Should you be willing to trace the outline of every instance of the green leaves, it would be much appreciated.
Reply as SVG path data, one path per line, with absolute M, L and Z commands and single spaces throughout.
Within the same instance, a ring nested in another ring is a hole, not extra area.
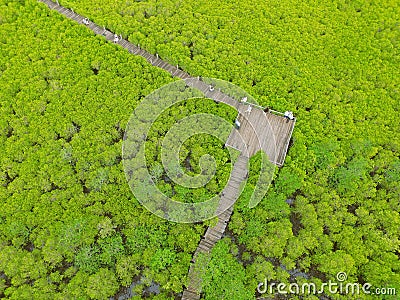
M 212 250 L 211 259 L 208 265 L 207 270 L 203 278 L 202 286 L 204 291 L 205 299 L 250 299 L 254 299 L 254 292 L 246 287 L 244 284 L 245 280 L 245 270 L 236 260 L 234 256 L 229 251 L 229 242 L 225 240 L 220 240 Z
M 37 2 L 29 0 L 24 2 L 0 2 L 0 38 L 2 46 L 0 50 L 0 110 L 1 114 L 0 129 L 0 273 L 4 274 L 0 283 L 0 294 L 12 299 L 109 299 L 122 286 L 131 285 L 133 276 L 142 275 L 146 270 L 150 282 L 157 280 L 159 266 L 151 270 L 152 259 L 158 255 L 162 265 L 166 293 L 180 292 L 191 258 L 188 252 L 194 250 L 204 228 L 194 230 L 194 225 L 185 225 L 185 232 L 178 226 L 162 222 L 139 206 L 129 190 L 121 166 L 121 144 L 126 121 L 142 96 L 171 80 L 170 75 L 145 63 L 143 59 L 134 56 L 99 37 L 95 37 L 87 28 L 66 19 Z M 163 256 L 156 251 L 164 247 L 171 252 Z M 175 233 L 167 239 L 167 233 L 173 228 Z
M 229 227 L 248 252 L 246 261 L 252 265 L 245 270 L 224 241 L 217 245 L 205 283 L 205 298 L 251 299 L 256 283 L 264 278 L 287 281 L 289 273 L 273 264 L 283 263 L 289 270 L 295 268 L 321 276 L 335 277 L 335 271 L 345 271 L 350 275 L 381 286 L 389 286 L 399 281 L 399 156 L 400 146 L 398 108 L 399 98 L 398 17 L 399 3 L 347 3 L 311 5 L 305 1 L 292 6 L 286 1 L 273 3 L 258 1 L 236 3 L 176 2 L 78 1 L 66 0 L 61 2 L 122 35 L 173 64 L 178 64 L 193 76 L 212 76 L 229 80 L 243 87 L 262 103 L 280 111 L 293 110 L 298 120 L 284 168 L 277 173 L 267 195 L 255 209 L 248 209 L 247 204 L 256 180 L 257 168 L 251 166 L 248 184 L 237 204 Z M 134 276 L 144 275 L 146 279 L 137 289 L 139 299 L 146 285 L 154 281 L 161 283 L 161 300 L 181 291 L 189 263 L 205 225 L 186 225 L 165 223 L 144 210 L 131 195 L 122 172 L 120 152 L 122 133 L 130 113 L 144 95 L 170 81 L 170 75 L 92 34 L 89 30 L 32 1 L 0 1 L 0 77 L 0 268 L 8 280 L 0 280 L 0 292 L 11 299 L 38 298 L 106 299 L 115 294 L 120 285 L 130 285 Z M 204 189 L 188 190 L 169 182 L 159 164 L 161 141 L 170 126 L 188 113 L 211 112 L 232 121 L 237 112 L 200 99 L 172 108 L 155 123 L 145 151 L 152 175 L 161 189 L 179 201 L 203 201 L 219 191 L 229 177 L 231 163 L 228 154 L 215 139 L 203 137 L 204 143 L 190 138 L 181 149 L 180 163 L 190 175 L 200 173 L 200 157 L 206 153 L 215 155 L 217 175 Z
M 76 265 L 81 271 L 89 273 L 94 273 L 98 271 L 99 265 L 99 258 L 98 260 L 99 248 L 96 246 L 86 246 L 82 248 L 81 248 L 75 257 L 75 263 Z
M 118 291 L 118 286 L 116 278 L 113 272 L 107 269 L 102 268 L 95 274 L 89 276 L 86 289 L 88 296 L 92 299 L 107 299 Z
M 319 264 L 319 270 L 332 277 L 333 279 L 340 272 L 344 272 L 350 276 L 354 274 L 356 270 L 354 265 L 355 263 L 354 258 L 349 254 L 342 250 L 338 250 L 332 254 L 328 255 L 317 256 L 314 261 Z
M 231 168 L 230 154 L 228 149 L 224 148 L 224 144 L 230 132 L 228 126 L 236 116 L 235 111 L 226 105 L 216 103 L 210 99 L 192 98 L 170 107 L 161 113 L 154 122 L 147 138 L 145 151 L 150 174 L 160 190 L 176 201 L 187 202 L 200 202 L 208 200 L 222 191 L 228 180 Z M 197 92 L 188 89 L 187 93 L 192 93 L 194 97 Z M 140 118 L 146 118 L 146 111 L 144 115 L 140 113 Z M 222 118 L 228 122 L 222 122 L 217 117 Z M 164 161 L 171 162 L 167 165 L 163 166 Z M 165 97 L 174 96 L 173 92 Z M 190 134 L 193 130 L 196 134 Z
M 173 264 L 176 258 L 176 254 L 169 249 L 158 249 L 155 253 L 151 260 L 150 265 L 151 269 L 157 272 Z

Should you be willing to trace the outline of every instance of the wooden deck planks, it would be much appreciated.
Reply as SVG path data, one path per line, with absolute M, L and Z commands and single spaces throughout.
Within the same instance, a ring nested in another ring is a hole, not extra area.
M 209 254 L 214 246 L 222 237 L 233 211 L 233 205 L 239 196 L 241 182 L 246 179 L 248 172 L 248 157 L 240 155 L 235 164 L 231 173 L 231 176 L 222 194 L 220 202 L 217 210 L 218 222 L 214 227 L 209 227 L 199 244 L 193 256 L 193 263 L 189 269 L 189 283 L 186 290 L 184 291 L 182 299 L 191 300 L 196 299 L 200 299 L 201 282 L 201 278 L 198 277 L 194 268 L 196 258 L 199 253 L 204 253 Z M 232 194 L 231 198 L 225 196 L 228 194 Z
M 154 66 L 161 68 L 168 72 L 173 76 L 184 79 L 188 85 L 198 89 L 204 93 L 206 97 L 231 106 L 238 110 L 238 120 L 242 123 L 239 129 L 233 129 L 228 138 L 226 145 L 234 148 L 242 152 L 234 165 L 229 181 L 221 194 L 220 202 L 216 212 L 218 216 L 218 223 L 213 227 L 208 227 L 193 256 L 193 263 L 200 253 L 210 253 L 214 246 L 222 237 L 233 211 L 233 205 L 239 196 L 241 183 L 248 177 L 248 159 L 262 148 L 275 165 L 282 166 L 285 158 L 289 143 L 296 120 L 289 121 L 285 118 L 271 113 L 265 113 L 255 105 L 250 113 L 246 112 L 249 104 L 241 103 L 219 90 L 210 91 L 210 86 L 198 78 L 193 77 L 178 68 L 153 55 L 124 39 L 120 39 L 117 43 L 131 53 L 141 56 Z M 192 300 L 200 299 L 201 285 L 201 279 L 194 269 L 194 264 L 190 264 L 189 273 L 189 282 L 187 288 L 183 293 L 182 299 Z M 49 0 L 39 0 L 67 17 L 82 24 L 84 17 Z M 115 34 L 91 22 L 86 26 L 98 35 L 102 35 L 109 41 L 114 41 Z
M 249 158 L 261 149 L 267 154 L 271 162 L 279 166 L 283 165 L 287 150 L 287 149 L 295 122 L 295 120 L 289 120 L 283 117 L 268 112 L 266 113 L 257 107 L 253 107 L 250 113 L 247 112 L 247 108 L 249 104 L 241 104 L 239 108 L 238 119 L 241 124 L 240 128 L 232 131 L 226 144 L 227 145 L 239 150 L 243 150 L 243 148 L 247 147 Z

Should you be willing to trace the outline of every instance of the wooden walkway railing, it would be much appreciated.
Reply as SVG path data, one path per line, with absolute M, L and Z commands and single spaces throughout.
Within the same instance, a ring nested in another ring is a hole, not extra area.
M 190 85 L 200 90 L 208 97 L 216 101 L 222 102 L 237 108 L 239 104 L 237 100 L 217 90 L 210 91 L 210 86 L 198 77 L 192 77 L 187 73 L 156 56 L 131 43 L 125 39 L 118 37 L 118 41 L 116 43 L 126 49 L 131 53 L 145 58 L 149 63 L 166 71 L 175 77 L 185 80 Z M 37 0 L 44 3 L 50 8 L 57 11 L 65 16 L 82 24 L 86 18 L 50 0 Z M 104 36 L 109 41 L 114 42 L 115 34 L 108 30 L 90 21 L 86 26 L 89 28 L 96 34 Z
M 253 118 L 259 118 L 264 119 L 256 126 L 246 130 L 246 125 L 240 132 L 234 129 L 231 134 L 228 140 L 227 145 L 236 149 L 240 149 L 241 153 L 233 167 L 230 178 L 222 194 L 216 214 L 218 215 L 218 222 L 216 226 L 209 227 L 199 244 L 193 256 L 192 263 L 189 270 L 189 280 L 187 288 L 183 293 L 182 299 L 190 300 L 200 299 L 201 287 L 201 278 L 195 269 L 197 257 L 201 254 L 209 255 L 213 247 L 222 237 L 233 210 L 233 205 L 239 196 L 242 182 L 246 179 L 248 172 L 248 162 L 249 158 L 260 146 L 249 145 L 250 141 L 256 140 L 253 135 L 257 134 L 256 129 L 266 122 L 269 122 L 270 131 L 263 133 L 273 135 L 265 138 L 264 144 L 268 146 L 268 141 L 276 143 L 276 136 L 281 135 L 282 137 L 277 144 L 280 148 L 280 152 L 274 153 L 277 158 L 271 161 L 279 166 L 281 166 L 285 157 L 289 141 L 291 136 L 295 121 L 289 123 L 282 117 L 278 115 L 284 115 L 276 111 L 271 111 L 262 117 L 255 116 L 260 114 L 261 109 Z M 210 90 L 210 85 L 204 82 L 197 77 L 193 77 L 178 68 L 151 54 L 137 46 L 120 37 L 116 42 L 114 33 L 90 21 L 84 25 L 91 29 L 95 34 L 104 36 L 108 40 L 117 43 L 134 55 L 138 55 L 146 59 L 149 63 L 170 73 L 172 76 L 183 79 L 188 85 L 198 89 L 204 93 L 206 97 L 229 105 L 237 109 L 241 118 L 246 118 L 250 124 L 258 120 L 252 120 L 243 113 L 244 105 L 250 105 L 241 103 L 237 100 L 218 90 Z M 82 24 L 86 21 L 86 18 L 50 0 L 37 0 L 46 4 L 49 8 L 57 11 L 65 16 Z M 248 138 L 247 147 L 251 146 L 253 150 L 249 151 L 243 148 L 242 141 L 239 135 L 250 135 Z M 262 150 L 268 150 L 266 146 L 261 145 Z M 259 110 L 263 107 L 253 106 Z M 265 121 L 264 117 L 269 119 Z

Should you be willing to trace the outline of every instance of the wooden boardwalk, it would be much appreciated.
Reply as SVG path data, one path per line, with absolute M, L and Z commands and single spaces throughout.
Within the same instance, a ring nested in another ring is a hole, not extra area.
M 194 254 L 188 277 L 189 281 L 187 288 L 183 293 L 182 299 L 190 300 L 200 299 L 201 287 L 201 277 L 195 269 L 196 259 L 200 253 L 209 254 L 214 246 L 222 237 L 233 210 L 233 206 L 240 194 L 242 182 L 246 179 L 248 172 L 248 164 L 249 158 L 261 149 L 265 151 L 272 163 L 282 167 L 285 158 L 289 143 L 295 123 L 295 119 L 290 121 L 283 117 L 281 113 L 274 111 L 265 113 L 262 108 L 248 103 L 241 102 L 227 95 L 219 90 L 210 90 L 210 85 L 196 77 L 192 77 L 187 73 L 140 48 L 120 37 L 116 43 L 127 49 L 130 53 L 143 57 L 152 65 L 163 69 L 175 77 L 185 80 L 187 85 L 196 88 L 204 93 L 205 97 L 233 106 L 238 112 L 237 120 L 241 123 L 240 129 L 233 129 L 226 143 L 227 146 L 237 149 L 241 153 L 233 167 L 229 181 L 221 194 L 221 199 L 217 208 L 218 222 L 216 226 L 209 227 L 200 242 Z M 51 9 L 55 10 L 67 17 L 83 24 L 85 18 L 69 9 L 65 8 L 50 0 L 38 0 L 44 3 Z M 87 25 L 95 34 L 104 36 L 108 40 L 114 42 L 115 34 L 89 21 Z
M 202 91 L 205 96 L 219 102 L 222 102 L 231 106 L 238 110 L 238 119 L 242 125 L 239 130 L 233 130 L 226 144 L 243 152 L 246 147 L 248 157 L 250 157 L 262 148 L 268 156 L 271 162 L 279 166 L 283 165 L 289 143 L 295 123 L 295 119 L 289 122 L 283 117 L 276 114 L 280 112 L 269 113 L 265 113 L 258 107 L 251 104 L 241 102 L 233 98 L 218 90 L 210 91 L 210 85 L 196 77 L 192 77 L 187 73 L 172 65 L 166 62 L 157 56 L 151 54 L 146 51 L 122 38 L 119 38 L 117 43 L 126 49 L 131 53 L 145 58 L 149 63 L 168 72 L 173 76 L 185 80 L 187 84 Z M 50 0 L 38 0 L 46 4 L 50 8 L 55 10 L 69 18 L 83 24 L 85 17 L 82 16 Z M 89 21 L 88 27 L 96 34 L 104 36 L 108 40 L 113 42 L 115 34 L 108 30 L 94 23 Z M 246 112 L 249 105 L 253 107 L 251 113 Z
M 187 288 L 183 293 L 182 299 L 188 300 L 193 299 L 200 299 L 202 277 L 199 277 L 195 268 L 196 259 L 200 253 L 209 254 L 214 246 L 222 237 L 233 210 L 233 205 L 240 194 L 241 183 L 245 180 L 248 174 L 248 157 L 240 155 L 237 160 L 234 166 L 229 180 L 222 194 L 218 209 L 217 208 L 218 222 L 214 227 L 208 227 L 208 228 L 205 234 L 202 238 L 193 256 L 192 263 L 190 267 L 188 276 L 189 282 Z

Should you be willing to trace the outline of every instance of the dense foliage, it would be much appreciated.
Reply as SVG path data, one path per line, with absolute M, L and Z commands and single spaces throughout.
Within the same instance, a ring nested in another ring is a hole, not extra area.
M 163 151 L 168 151 L 168 145 L 164 144 L 164 138 L 167 132 L 175 125 L 183 131 L 185 131 L 185 127 L 180 122 L 192 116 L 203 114 L 210 114 L 221 118 L 232 124 L 237 116 L 237 110 L 222 103 L 217 103 L 213 100 L 201 98 L 193 98 L 174 105 L 158 116 L 156 122 L 154 122 L 147 138 L 146 149 L 146 160 L 152 177 L 160 191 L 174 200 L 184 202 L 202 202 L 210 199 L 221 192 L 228 180 L 231 172 L 231 156 L 228 148 L 223 147 L 226 141 L 221 141 L 221 137 L 214 136 L 200 132 L 181 142 L 184 142 L 175 146 L 179 147 L 179 161 L 183 169 L 187 171 L 186 174 L 192 177 L 201 173 L 200 162 L 201 157 L 208 154 L 214 158 L 215 166 L 215 174 L 203 187 L 195 188 L 191 188 L 180 185 L 169 179 L 164 169 L 161 155 Z M 192 127 L 196 126 L 200 128 L 200 124 L 193 124 Z M 180 135 L 178 131 L 177 136 Z
M 100 37 L 96 37 L 85 27 L 68 20 L 34 1 L 18 2 L 0 1 L 0 9 L 0 107 L 1 111 L 0 132 L 0 296 L 15 299 L 105 299 L 117 293 L 120 287 L 136 283 L 134 290 L 140 299 L 143 294 L 152 295 L 148 288 L 155 282 L 159 285 L 160 299 L 182 292 L 192 254 L 206 225 L 188 225 L 171 223 L 154 216 L 142 207 L 133 197 L 126 182 L 121 163 L 121 146 L 124 129 L 131 112 L 144 95 L 172 80 L 170 75 L 147 64 L 144 59 L 133 56 Z
M 334 278 L 339 271 L 346 272 L 350 282 L 369 282 L 375 287 L 396 287 L 400 293 L 400 216 L 400 159 L 399 82 L 400 6 L 399 2 L 329 1 L 322 4 L 311 1 L 182 1 L 148 1 L 58 0 L 63 4 L 116 32 L 192 74 L 229 80 L 247 90 L 261 103 L 282 111 L 290 108 L 298 118 L 293 141 L 285 165 L 279 172 L 264 200 L 254 209 L 247 208 L 255 171 L 250 174 L 249 183 L 237 204 L 229 226 L 233 237 L 221 241 L 214 250 L 204 282 L 204 296 L 208 299 L 253 299 L 257 284 L 266 278 L 276 282 L 310 281 L 320 283 Z M 177 225 L 162 221 L 143 210 L 132 197 L 124 180 L 119 162 L 120 140 L 129 112 L 143 95 L 170 80 L 169 76 L 97 37 L 93 37 L 83 26 L 77 26 L 32 1 L 3 2 L 0 11 L 1 137 L 0 234 L 0 292 L 13 299 L 36 298 L 105 298 L 115 293 L 120 285 L 129 285 L 135 274 L 144 278 L 136 288 L 138 292 L 153 281 L 161 284 L 162 292 L 158 297 L 182 291 L 190 258 L 205 227 L 198 225 Z M 305 272 L 309 278 L 291 276 L 293 269 Z M 351 296 L 330 296 L 346 300 Z
M 132 41 L 172 62 L 177 63 L 192 74 L 227 79 L 248 90 L 264 104 L 280 110 L 292 109 L 298 118 L 294 136 L 294 142 L 285 165 L 261 205 L 250 211 L 237 205 L 230 227 L 240 243 L 257 256 L 278 259 L 288 269 L 298 268 L 309 273 L 317 280 L 333 278 L 338 271 L 345 271 L 353 281 L 369 282 L 375 286 L 389 286 L 399 282 L 399 195 L 399 159 L 400 151 L 399 120 L 399 58 L 400 27 L 396 19 L 400 12 L 399 2 L 335 1 L 319 4 L 308 1 L 262 1 L 240 2 L 222 1 L 217 4 L 205 1 L 168 2 L 164 1 L 129 2 L 119 1 L 111 6 L 101 1 L 82 1 L 64 0 L 65 5 L 72 6 L 97 22 L 125 35 Z M 279 263 L 274 265 L 271 280 L 288 281 L 288 273 L 281 269 Z M 255 270 L 259 274 L 257 281 L 268 275 Z M 255 279 L 250 285 L 254 291 Z M 262 265 L 259 258 L 255 266 Z

